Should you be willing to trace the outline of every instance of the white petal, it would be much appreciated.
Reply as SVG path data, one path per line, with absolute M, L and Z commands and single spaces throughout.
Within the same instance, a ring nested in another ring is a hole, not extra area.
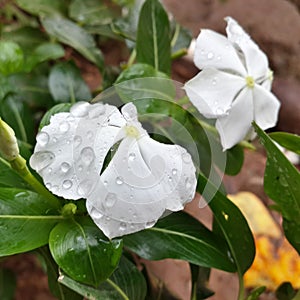
M 208 118 L 216 118 L 220 116 L 224 116 L 228 114 L 228 110 L 230 110 L 233 100 L 244 86 L 246 85 L 245 79 L 239 76 L 234 75 L 214 69 L 205 69 L 185 84 L 184 88 L 190 100 L 199 111 L 203 115 Z
M 244 139 L 251 127 L 251 123 L 253 120 L 253 99 L 252 90 L 248 88 L 244 88 L 235 100 L 232 106 L 232 108 L 227 116 L 219 118 L 216 123 L 216 127 L 220 135 L 222 145 L 224 150 L 228 149 L 232 147 Z
M 200 69 L 209 68 L 216 68 L 221 70 L 225 70 L 235 74 L 236 73 L 244 77 L 246 76 L 246 71 L 238 55 L 236 50 L 232 44 L 222 35 L 211 30 L 205 29 L 200 31 L 200 33 L 197 39 L 194 60 L 195 65 Z
M 93 189 L 99 179 L 99 175 L 106 155 L 110 148 L 118 139 L 120 128 L 126 123 L 119 111 L 113 106 L 100 104 L 100 103 L 92 105 L 86 102 L 78 102 L 71 108 L 70 113 L 59 113 L 51 117 L 50 124 L 42 128 L 41 132 L 37 135 L 37 143 L 33 154 L 30 160 L 31 167 L 37 171 L 42 177 L 47 188 L 56 195 L 75 200 L 81 198 Z M 119 116 L 119 118 L 113 118 L 115 123 L 118 119 L 118 124 L 111 125 L 111 116 Z
M 261 51 L 258 46 L 243 29 L 232 17 L 228 17 L 224 19 L 227 21 L 226 33 L 227 31 L 228 40 L 237 45 L 242 50 L 244 57 L 247 71 L 248 75 L 252 76 L 256 79 L 267 78 L 269 69 L 268 66 L 268 61 L 267 57 L 264 52 Z
M 105 234 L 110 238 L 120 236 L 138 231 L 142 229 L 152 227 L 160 217 L 164 214 L 166 210 L 177 211 L 183 209 L 184 204 L 192 200 L 194 196 L 196 185 L 195 168 L 189 154 L 182 147 L 175 145 L 167 145 L 159 143 L 153 140 L 147 135 L 144 135 L 137 140 L 131 137 L 125 138 L 121 143 L 115 155 L 101 176 L 101 182 L 92 194 L 88 196 L 88 208 L 93 209 L 102 218 L 96 218 L 91 214 L 94 221 Z
M 262 87 L 256 84 L 253 90 L 254 104 L 254 119 L 257 124 L 264 130 L 275 126 L 278 119 L 278 115 L 280 107 L 280 102 L 273 94 Z

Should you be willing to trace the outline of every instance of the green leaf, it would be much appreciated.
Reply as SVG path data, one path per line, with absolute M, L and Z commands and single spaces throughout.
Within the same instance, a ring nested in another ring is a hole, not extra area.
M 13 42 L 9 41 L 0 41 L 0 73 L 7 75 L 20 72 L 22 70 L 24 61 L 24 57 L 23 52 L 19 45 Z
M 136 266 L 123 256 L 122 257 L 118 267 L 115 271 L 110 278 L 100 285 L 97 289 L 86 285 L 81 284 L 64 275 L 59 278 L 59 281 L 70 288 L 79 293 L 86 298 L 91 300 L 95 299 L 108 300 L 141 300 L 145 299 L 146 294 L 147 290 L 146 282 L 143 276 L 139 270 L 135 267 Z
M 41 121 L 39 126 L 39 130 L 40 130 L 45 126 L 49 124 L 50 124 L 50 120 L 51 116 L 57 113 L 62 112 L 69 112 L 70 108 L 73 105 L 70 103 L 61 103 L 54 106 L 49 110 L 46 112 Z
M 294 298 L 297 293 L 294 289 L 290 282 L 285 282 L 281 284 L 276 291 L 276 296 L 278 300 L 290 300 L 294 299 Z
M 182 212 L 178 213 L 174 213 L 169 216 L 159 220 L 155 227 L 138 232 L 124 237 L 124 246 L 146 259 L 157 260 L 168 258 L 180 259 L 185 260 L 197 265 L 216 268 L 231 272 L 237 270 L 227 254 L 229 250 L 225 241 L 215 235 L 194 218 Z
M 226 159 L 227 157 L 226 164 L 225 173 L 232 176 L 237 175 L 241 169 L 243 165 L 244 157 L 244 152 L 242 147 L 238 145 L 237 145 L 232 148 L 226 151 Z
M 231 255 L 233 261 L 236 265 L 237 270 L 240 275 L 244 274 L 247 269 L 251 266 L 255 255 L 255 247 L 253 237 L 246 220 L 240 211 L 228 198 L 218 191 L 216 187 L 212 184 L 203 176 L 199 174 L 198 181 L 197 191 L 204 196 L 214 215 L 214 217 L 221 231 L 222 237 L 225 238 L 230 249 L 228 255 Z
M 152 77 L 163 78 L 167 78 L 169 77 L 165 74 L 156 70 L 155 68 L 150 65 L 146 64 L 137 63 L 124 70 L 119 76 L 114 84 L 118 84 L 125 81 L 140 78 Z
M 42 257 L 45 263 L 47 271 L 48 283 L 49 288 L 52 293 L 57 299 L 62 300 L 72 299 L 73 300 L 82 300 L 82 296 L 81 296 L 75 292 L 58 282 L 59 274 L 59 268 L 58 266 L 53 259 L 50 252 L 48 247 L 47 246 L 39 248 L 37 253 L 41 254 Z
M 0 101 L 5 98 L 8 94 L 14 92 L 15 90 L 14 86 L 10 83 L 7 77 L 0 74 Z
M 61 269 L 72 278 L 80 282 L 96 286 L 101 282 L 108 278 L 117 266 L 122 252 L 122 240 L 108 240 L 90 218 L 86 217 L 66 221 L 57 225 L 51 232 L 49 242 L 51 252 L 54 259 Z
M 13 300 L 14 298 L 15 291 L 16 287 L 16 278 L 14 273 L 8 269 L 2 268 L 0 268 L 0 299 L 3 300 Z
M 69 8 L 69 16 L 73 19 L 82 24 L 91 25 L 99 25 L 110 24 L 112 21 L 113 15 L 111 10 L 102 1 L 96 0 L 84 0 L 86 1 L 78 0 L 73 0 Z
M 27 103 L 23 102 L 20 96 L 14 95 L 8 95 L 5 99 L 1 101 L 0 110 L 0 115 L 14 130 L 17 138 L 24 142 L 33 143 L 34 139 L 35 133 L 33 118 L 32 114 Z
M 278 143 L 283 147 L 300 155 L 300 136 L 294 134 L 283 132 L 272 132 L 274 133 L 270 133 L 270 137 Z
M 3 31 L 1 37 L 2 35 L 2 39 L 14 42 L 18 44 L 22 49 L 25 54 L 30 53 L 37 47 L 41 44 L 47 42 L 47 36 L 43 33 L 37 28 L 29 27 L 30 26 L 26 26 L 24 27 L 18 28 L 15 30 Z
M 0 186 L 9 187 L 13 187 L 17 188 L 26 189 L 28 188 L 28 184 L 14 171 L 6 161 L 1 158 L 0 159 Z
M 46 17 L 41 20 L 44 27 L 47 33 L 59 40 L 59 41 L 72 47 L 85 57 L 87 59 L 97 65 L 101 70 L 103 67 L 103 57 L 101 51 L 97 47 L 95 42 L 92 36 L 82 28 L 73 22 L 63 18 L 57 17 Z
M 173 37 L 172 38 L 171 44 L 172 50 L 172 54 L 176 54 L 179 51 L 186 50 L 189 48 L 192 38 L 192 33 L 187 29 L 183 27 L 177 23 L 174 23 Z
M 255 129 L 261 140 L 261 141 L 266 149 L 268 157 L 266 167 L 264 179 L 264 189 L 268 196 L 276 203 L 280 210 L 284 219 L 283 222 L 283 227 L 287 238 L 300 254 L 300 173 L 289 161 L 285 156 L 273 142 L 268 135 L 255 124 L 254 125 Z
M 64 63 L 57 64 L 50 70 L 49 81 L 49 88 L 51 93 L 53 97 L 56 102 L 69 102 L 73 103 L 77 101 L 89 101 L 92 97 L 91 93 L 87 85 L 82 78 L 80 71 L 74 64 L 69 62 L 68 63 Z
M 37 194 L 26 190 L 11 188 L 0 188 L 0 257 L 19 253 L 26 252 L 44 245 L 48 243 L 49 233 L 58 221 L 62 220 L 62 216 L 52 214 L 54 210 L 44 198 Z
M 26 57 L 24 69 L 26 72 L 30 72 L 36 65 L 42 62 L 49 60 L 54 60 L 63 57 L 65 53 L 64 49 L 60 44 L 48 43 L 43 43 L 35 49 L 34 50 L 31 55 L 27 55 Z
M 253 290 L 247 298 L 246 300 L 255 300 L 259 299 L 259 297 L 266 289 L 266 287 L 264 286 L 260 286 L 262 287 L 259 287 Z
M 153 66 L 156 70 L 161 71 L 167 74 L 170 74 L 171 60 L 171 39 L 169 19 L 164 9 L 158 0 L 146 0 L 141 10 L 139 19 L 137 37 L 136 45 L 137 57 L 137 61 L 141 63 L 146 63 Z
M 34 15 L 39 15 L 41 16 L 46 15 L 48 16 L 52 14 L 59 14 L 64 13 L 65 9 L 65 5 L 64 1 L 58 0 L 29 0 L 31 1 L 23 0 L 16 0 L 17 5 L 23 9 L 24 10 Z

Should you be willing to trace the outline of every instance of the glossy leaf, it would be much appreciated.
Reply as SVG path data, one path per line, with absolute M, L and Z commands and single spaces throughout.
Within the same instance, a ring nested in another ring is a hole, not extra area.
M 58 221 L 62 220 L 62 216 L 55 215 L 55 211 L 45 199 L 36 193 L 25 190 L 13 188 L 0 188 L 0 256 L 5 256 L 29 251 L 44 245 L 48 243 L 49 233 Z
M 270 134 L 270 137 L 278 143 L 283 147 L 300 155 L 300 137 L 299 135 L 283 132 L 275 132 Z
M 7 75 L 20 72 L 22 70 L 24 61 L 24 57 L 23 52 L 19 45 L 13 42 L 9 41 L 0 41 L 0 73 Z
M 73 300 L 80 300 L 84 299 L 78 294 L 65 286 L 58 282 L 59 274 L 59 268 L 58 266 L 53 259 L 49 250 L 48 246 L 46 246 L 38 249 L 38 253 L 41 255 L 46 266 L 48 281 L 48 285 L 51 292 L 57 299 L 62 300 L 72 299 Z
M 226 163 L 225 173 L 232 176 L 237 175 L 241 169 L 243 165 L 244 159 L 244 152 L 242 147 L 238 145 L 237 145 L 232 148 L 226 151 L 227 158 Z
M 216 187 L 212 184 L 203 176 L 199 174 L 197 191 L 207 199 L 211 199 L 208 204 L 214 215 L 215 220 L 220 228 L 222 237 L 226 239 L 229 249 L 228 255 L 231 257 L 236 266 L 237 270 L 240 275 L 244 273 L 252 264 L 255 254 L 255 248 L 253 236 L 246 220 L 240 211 L 228 198 L 218 191 Z
M 300 173 L 289 161 L 279 149 L 272 141 L 268 135 L 255 124 L 254 125 L 255 129 L 267 151 L 268 156 L 265 173 L 264 182 L 264 189 L 268 196 L 276 203 L 282 214 L 284 219 L 283 222 L 283 227 L 287 238 L 300 254 L 300 185 Z
M 146 0 L 141 10 L 139 19 L 136 45 L 137 57 L 137 61 L 141 63 L 146 63 L 153 66 L 157 70 L 161 71 L 167 74 L 170 74 L 171 58 L 171 39 L 169 19 L 163 7 L 158 0 Z
M 47 32 L 49 34 L 59 40 L 59 41 L 72 47 L 85 57 L 87 59 L 97 65 L 101 69 L 103 66 L 103 59 L 101 51 L 97 47 L 93 37 L 82 28 L 75 23 L 66 19 L 58 17 L 46 17 L 42 19 L 42 24 Z
M 14 273 L 10 270 L 5 268 L 0 268 L 0 299 L 3 300 L 10 300 L 14 299 L 14 297 L 16 286 L 16 277 Z
M 50 124 L 50 120 L 51 116 L 57 113 L 62 112 L 69 112 L 70 108 L 73 105 L 70 103 L 61 103 L 54 106 L 46 112 L 41 121 L 39 127 L 39 131 L 43 127 L 49 124 Z
M 72 278 L 77 281 L 95 286 L 109 277 L 117 266 L 122 252 L 122 240 L 115 240 L 109 241 L 92 221 L 89 217 L 83 217 L 77 219 L 65 221 L 57 225 L 51 232 L 49 242 L 50 250 L 54 259 L 61 269 Z
M 69 16 L 73 19 L 82 24 L 91 25 L 99 25 L 108 24 L 112 22 L 113 15 L 112 12 L 104 2 L 105 1 L 93 0 L 84 0 L 86 1 L 78 0 L 73 0 L 69 7 Z
M 147 289 L 146 282 L 143 276 L 139 270 L 135 267 L 136 266 L 123 256 L 120 261 L 119 266 L 109 279 L 103 283 L 97 288 L 95 288 L 79 283 L 64 275 L 59 278 L 59 282 L 67 286 L 80 294 L 86 298 L 91 300 L 95 299 L 108 300 L 129 300 L 141 300 L 145 299 Z
M 27 72 L 31 71 L 36 65 L 44 61 L 57 59 L 63 57 L 65 53 L 63 48 L 60 44 L 50 43 L 44 43 L 40 45 L 32 52 L 32 54 L 27 56 L 25 61 L 24 70 Z
M 65 6 L 64 1 L 58 0 L 29 0 L 31 1 L 23 0 L 16 0 L 17 5 L 23 9 L 24 10 L 34 15 L 46 15 L 48 16 L 52 14 L 59 14 L 64 12 L 65 8 Z
M 28 184 L 14 171 L 6 161 L 1 158 L 0 159 L 0 186 L 9 187 L 13 187 L 17 188 L 26 189 L 28 188 Z
M 87 85 L 82 78 L 80 71 L 74 64 L 70 63 L 61 63 L 57 64 L 51 69 L 49 77 L 49 88 L 51 93 L 53 97 L 56 102 L 71 102 L 73 103 L 77 101 L 87 101 L 91 99 L 91 94 L 89 89 Z
M 132 251 L 136 253 L 143 258 L 153 260 L 158 260 L 168 258 L 180 259 L 185 260 L 197 265 L 225 270 L 233 273 L 236 269 L 233 263 L 227 255 L 228 249 L 225 241 L 215 235 L 195 219 L 184 213 L 174 213 L 169 216 L 159 220 L 155 227 L 133 234 L 124 237 L 124 245 Z

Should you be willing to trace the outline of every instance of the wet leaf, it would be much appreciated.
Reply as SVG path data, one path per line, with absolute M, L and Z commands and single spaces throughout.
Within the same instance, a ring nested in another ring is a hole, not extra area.
M 54 259 L 61 269 L 74 280 L 94 286 L 105 280 L 110 276 L 117 266 L 122 252 L 122 240 L 108 240 L 90 218 L 86 217 L 82 217 L 75 220 L 70 219 L 57 225 L 52 231 L 50 235 L 49 242 L 50 250 Z
M 0 188 L 0 257 L 11 255 L 28 251 L 35 249 L 48 243 L 49 234 L 52 229 L 62 218 L 61 216 L 55 214 L 55 209 L 42 197 L 36 193 L 25 190 L 13 188 Z
M 300 155 L 300 136 L 298 136 L 298 135 L 285 132 L 275 132 L 270 134 L 270 137 L 278 143 L 283 147 Z

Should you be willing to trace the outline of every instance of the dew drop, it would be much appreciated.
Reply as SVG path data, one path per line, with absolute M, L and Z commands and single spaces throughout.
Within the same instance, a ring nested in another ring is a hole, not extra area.
M 87 165 L 89 165 L 94 161 L 95 155 L 93 149 L 90 147 L 86 147 L 82 149 L 81 154 L 82 161 Z
M 59 187 L 56 185 L 55 185 L 51 187 L 51 191 L 54 193 L 56 193 L 58 191 Z
M 53 170 L 51 169 L 53 168 L 48 168 L 48 173 L 51 174 Z
M 63 188 L 66 189 L 66 190 L 71 188 L 73 184 L 71 180 L 65 180 L 62 185 Z
M 121 222 L 120 225 L 119 229 L 121 230 L 119 231 L 125 231 L 127 227 L 127 224 L 125 222 Z
M 224 114 L 224 110 L 222 108 L 218 107 L 216 110 L 216 114 L 219 115 L 223 115 Z
M 218 62 L 219 61 L 223 58 L 219 55 L 217 57 Z
M 288 183 L 285 177 L 281 176 L 279 178 L 279 182 L 283 187 L 287 187 L 288 185 Z
M 130 153 L 128 157 L 129 161 L 134 161 L 136 158 L 136 154 L 134 153 Z
M 185 163 L 190 163 L 190 155 L 186 152 L 182 154 L 182 158 Z
M 216 78 L 213 78 L 212 83 L 212 85 L 216 85 L 217 83 L 217 82 Z
M 91 217 L 94 219 L 99 219 L 103 217 L 103 214 L 102 214 L 96 209 L 94 207 L 90 213 Z
M 30 166 L 38 172 L 47 167 L 54 161 L 55 157 L 55 156 L 52 152 L 48 151 L 40 151 L 33 154 L 30 159 Z
M 125 182 L 124 181 L 122 177 L 117 177 L 116 180 L 116 184 L 121 185 Z
M 69 163 L 65 162 L 62 163 L 60 168 L 63 173 L 67 173 L 70 169 L 71 167 Z
M 90 141 L 91 140 L 93 136 L 93 132 L 92 131 L 88 131 L 87 133 L 87 137 Z
M 70 128 L 70 124 L 68 122 L 64 121 L 65 122 L 60 123 L 59 128 L 62 133 L 66 133 L 69 129 Z
M 83 166 L 81 165 L 78 166 L 78 170 L 80 173 L 83 169 Z
M 188 191 L 192 186 L 192 180 L 191 182 L 190 178 L 186 178 L 185 182 L 185 186 Z
M 52 184 L 48 182 L 48 183 L 45 184 L 45 185 L 47 189 L 51 189 L 52 185 Z
M 204 55 L 205 54 L 205 50 L 203 49 L 201 49 L 200 52 L 201 55 Z
M 74 117 L 83 117 L 87 115 L 89 108 L 89 103 L 87 102 L 77 102 L 76 104 L 71 107 L 70 112 Z
M 117 198 L 116 194 L 112 193 L 108 193 L 105 199 L 105 206 L 109 208 L 113 207 L 117 200 Z
M 106 180 L 102 183 L 106 186 L 108 185 L 108 182 Z
M 75 148 L 79 147 L 82 142 L 82 138 L 80 136 L 76 135 L 74 138 L 74 144 Z
M 173 170 L 172 168 L 172 175 L 176 175 L 178 171 L 178 170 L 174 168 Z
M 212 60 L 214 57 L 214 53 L 213 52 L 209 52 L 207 55 L 207 59 Z
M 57 138 L 55 137 L 54 136 L 52 140 L 54 144 L 55 143 L 57 142 Z
M 84 181 L 79 183 L 79 185 L 77 191 L 80 196 L 84 196 L 90 193 L 92 189 L 93 185 L 93 184 L 90 180 L 86 180 Z
M 90 118 L 97 118 L 99 116 L 104 114 L 106 109 L 104 105 L 102 103 L 100 104 L 96 104 L 91 107 L 89 112 L 88 113 Z
M 42 146 L 44 146 L 48 144 L 49 140 L 49 135 L 45 132 L 42 132 L 38 133 L 38 134 L 36 138 L 38 144 Z

